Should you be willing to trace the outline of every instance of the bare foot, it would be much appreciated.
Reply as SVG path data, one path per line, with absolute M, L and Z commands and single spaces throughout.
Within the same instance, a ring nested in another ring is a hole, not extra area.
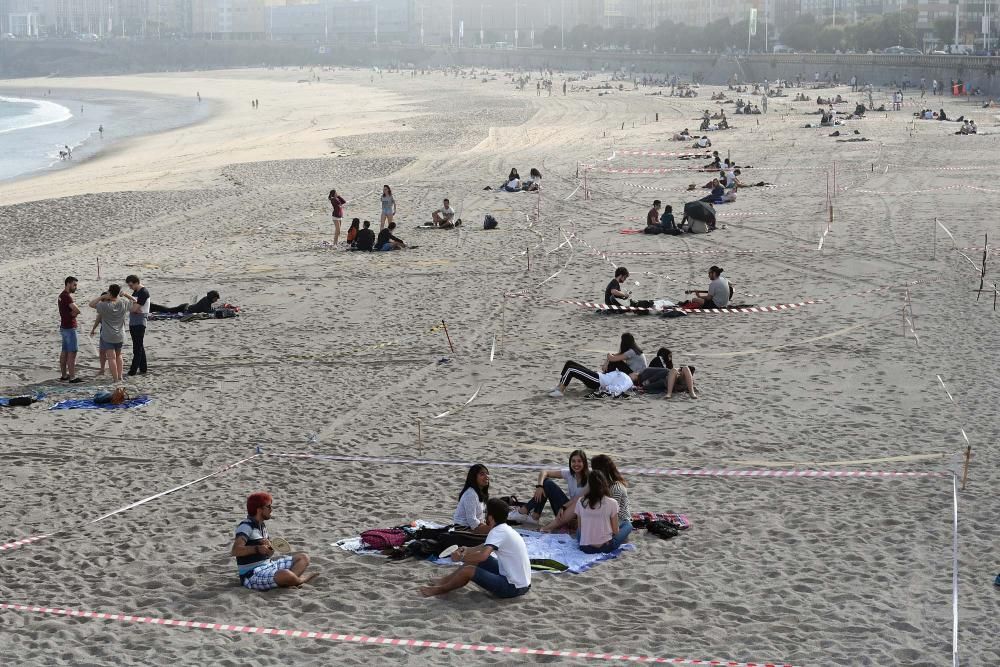
M 698 397 L 694 391 L 693 390 L 688 392 L 691 398 L 693 399 L 697 399 Z
M 432 597 L 438 594 L 438 590 L 436 586 L 427 586 L 425 587 L 420 587 L 419 591 L 423 597 Z
M 666 399 L 670 399 L 672 398 L 672 394 L 668 393 L 665 397 Z

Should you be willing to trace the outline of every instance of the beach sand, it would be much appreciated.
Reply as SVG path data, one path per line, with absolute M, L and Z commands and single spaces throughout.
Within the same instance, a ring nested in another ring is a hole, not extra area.
M 952 477 L 896 479 L 628 477 L 633 510 L 686 512 L 694 527 L 669 542 L 636 531 L 637 550 L 579 575 L 536 575 L 529 595 L 499 603 L 471 587 L 440 599 L 421 599 L 416 588 L 443 570 L 411 559 L 397 563 L 342 552 L 331 543 L 369 528 L 451 516 L 466 471 L 462 468 L 264 457 L 92 525 L 79 525 L 142 498 L 204 476 L 254 453 L 311 453 L 563 466 L 570 449 L 610 453 L 621 466 L 753 470 L 947 471 L 965 447 L 963 428 L 975 450 L 967 488 L 960 495 L 960 652 L 963 666 L 1000 664 L 996 542 L 997 342 L 992 292 L 977 300 L 978 276 L 934 221 L 944 223 L 960 247 L 982 246 L 1000 197 L 988 175 L 998 136 L 955 137 L 956 123 L 911 122 L 913 108 L 849 123 L 871 142 L 838 144 L 827 129 L 803 129 L 815 104 L 772 99 L 767 116 L 729 116 L 736 130 L 712 133 L 714 148 L 744 166 L 743 180 L 778 185 L 741 191 L 737 202 L 719 207 L 721 230 L 706 236 L 621 235 L 620 229 L 639 227 L 654 197 L 681 211 L 703 173 L 621 174 L 596 169 L 684 168 L 692 162 L 625 154 L 627 150 L 681 151 L 669 134 L 696 125 L 713 87 L 691 100 L 647 95 L 654 90 L 561 93 L 561 75 L 551 97 L 516 91 L 509 79 L 323 70 L 320 83 L 300 83 L 307 71 L 253 70 L 17 83 L 204 97 L 218 108 L 203 123 L 133 140 L 70 169 L 0 186 L 1 395 L 40 389 L 57 398 L 90 394 L 97 361 L 87 336 L 93 317 L 82 315 L 80 364 L 89 384 L 71 394 L 57 382 L 56 298 L 66 274 L 80 277 L 79 303 L 136 271 L 159 303 L 185 303 L 213 288 L 244 309 L 239 320 L 150 323 L 146 337 L 151 374 L 128 381 L 131 393 L 152 395 L 151 404 L 131 411 L 46 411 L 47 402 L 1 412 L 0 542 L 63 531 L 0 555 L 0 602 L 268 627 L 637 655 L 817 665 L 943 665 L 952 662 Z M 348 644 L 0 611 L 0 651 L 15 664 L 509 664 L 576 660 Z M 650 353 L 667 345 L 678 363 L 694 364 L 699 395 L 588 402 L 576 386 L 562 400 L 546 397 L 567 358 L 596 368 L 626 330 Z M 270 532 L 309 553 L 320 578 L 306 588 L 259 594 L 240 588 L 228 550 L 247 494 L 262 488 L 275 495 Z M 682 298 L 684 289 L 705 289 L 708 266 L 722 265 L 741 302 L 768 305 L 830 299 L 786 312 L 611 318 L 557 300 L 598 301 L 615 264 L 628 266 L 636 298 Z M 400 236 L 418 250 L 372 255 L 334 250 L 326 192 L 334 187 L 348 200 L 347 215 L 377 221 L 382 183 L 395 189 Z M 542 195 L 491 193 L 512 166 L 544 173 Z M 536 473 L 493 467 L 492 494 L 529 496 Z M 466 224 L 458 232 L 416 230 L 447 195 Z M 933 100 L 954 115 L 971 114 L 984 130 L 998 120 L 967 103 Z M 834 223 L 817 250 L 829 219 L 825 201 L 835 162 Z M 911 281 L 912 324 L 903 319 L 904 289 Z M 487 212 L 501 221 L 498 231 L 481 230 Z M 583 188 L 579 163 L 594 165 Z

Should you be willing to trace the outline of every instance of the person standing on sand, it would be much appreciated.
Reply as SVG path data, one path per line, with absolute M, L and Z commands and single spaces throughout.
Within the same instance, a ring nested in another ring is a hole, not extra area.
M 264 521 L 271 519 L 273 499 L 271 495 L 265 492 L 257 492 L 249 495 L 246 502 L 247 518 L 238 524 L 230 554 L 236 559 L 240 581 L 248 590 L 265 591 L 280 587 L 298 587 L 317 577 L 317 573 L 304 573 L 311 561 L 306 553 L 298 553 L 273 559 L 274 549 L 272 545 Z
M 331 189 L 328 195 L 328 199 L 332 206 L 332 217 L 335 228 L 334 241 L 335 247 L 339 241 L 341 230 L 341 226 L 344 215 L 344 206 L 347 202 L 344 198 L 338 195 L 336 189 Z
M 396 204 L 390 185 L 384 185 L 381 197 L 381 207 L 380 230 L 384 228 L 387 223 L 391 223 L 396 213 Z
M 126 279 L 126 283 L 132 291 L 132 296 L 135 302 L 130 309 L 129 318 L 129 331 L 133 346 L 133 356 L 128 375 L 133 376 L 137 373 L 147 374 L 147 360 L 144 345 L 144 336 L 146 328 L 146 319 L 150 311 L 151 304 L 150 299 L 150 294 L 147 288 L 141 284 L 140 279 L 135 275 L 129 275 Z
M 482 547 L 462 547 L 452 554 L 451 559 L 464 564 L 456 571 L 435 581 L 429 586 L 420 587 L 420 593 L 426 597 L 437 596 L 464 587 L 471 581 L 499 598 L 515 598 L 527 593 L 531 586 L 531 566 L 524 540 L 506 521 L 511 507 L 501 499 L 493 498 L 487 502 L 485 524 L 489 531 Z
M 101 326 L 99 347 L 101 355 L 106 359 L 113 380 L 119 382 L 123 380 L 122 346 L 124 341 L 124 325 L 128 315 L 129 307 L 126 301 L 133 301 L 131 296 L 122 293 L 119 284 L 111 284 L 106 293 L 94 299 L 89 303 L 90 307 L 96 309 L 101 318 Z
M 78 281 L 74 276 L 65 277 L 64 289 L 60 294 L 58 300 L 58 306 L 60 317 L 60 332 L 62 343 L 60 358 L 60 380 L 72 383 L 80 383 L 84 381 L 76 376 L 76 360 L 78 349 L 77 324 L 77 317 L 81 311 L 74 301 L 73 296 L 78 286 Z

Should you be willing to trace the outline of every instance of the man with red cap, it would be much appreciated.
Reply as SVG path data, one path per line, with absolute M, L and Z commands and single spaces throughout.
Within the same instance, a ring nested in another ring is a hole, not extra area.
M 270 519 L 272 514 L 272 496 L 265 492 L 255 492 L 246 499 L 247 517 L 238 525 L 231 553 L 236 559 L 240 580 L 243 585 L 252 590 L 264 591 L 279 587 L 301 586 L 315 577 L 316 573 L 304 574 L 310 562 L 307 554 L 299 553 L 271 559 L 274 552 L 264 522 Z

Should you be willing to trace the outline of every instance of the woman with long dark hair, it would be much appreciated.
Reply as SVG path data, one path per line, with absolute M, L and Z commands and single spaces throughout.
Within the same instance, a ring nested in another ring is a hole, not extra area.
M 356 241 L 357 235 L 360 230 L 360 226 L 361 222 L 360 218 L 353 218 L 350 226 L 347 232 L 347 243 L 353 247 Z
M 537 524 L 546 502 L 550 504 L 554 515 L 558 517 L 565 508 L 572 505 L 586 492 L 589 469 L 587 456 L 584 451 L 578 449 L 570 453 L 567 469 L 542 470 L 539 474 L 533 497 L 526 506 L 512 512 L 510 516 L 511 520 Z M 569 494 L 565 493 L 554 480 L 561 478 L 566 481 Z
M 453 523 L 459 526 L 463 526 L 478 534 L 485 534 L 489 532 L 485 522 L 485 507 L 489 497 L 489 488 L 490 476 L 487 467 L 482 464 L 474 464 L 469 468 L 465 482 L 459 496 L 458 504 L 453 516 Z
M 610 456 L 602 454 L 592 458 L 590 462 L 591 470 L 603 473 L 609 483 L 609 494 L 618 504 L 618 529 L 615 536 L 619 544 L 624 543 L 634 528 L 631 523 L 631 509 L 628 496 L 627 484 L 623 476 Z M 574 505 L 566 508 L 557 519 L 541 528 L 541 532 L 552 532 L 558 529 L 576 517 L 577 506 Z M 577 535 L 579 542 L 580 532 L 578 528 Z
M 581 551 L 588 554 L 599 553 L 608 553 L 618 548 L 621 544 L 619 537 L 619 503 L 611 496 L 610 483 L 605 473 L 597 470 L 591 470 L 588 479 L 588 491 L 576 502 L 576 512 L 579 524 L 579 542 Z
M 693 376 L 695 370 L 693 366 L 684 365 L 679 368 L 674 367 L 671 350 L 661 347 L 649 367 L 642 371 L 631 375 L 634 385 L 647 392 L 666 392 L 666 398 L 671 398 L 674 390 L 687 391 L 692 398 L 697 398 Z
M 335 228 L 334 239 L 334 246 L 338 245 L 341 232 L 341 226 L 344 216 L 344 206 L 347 202 L 344 198 L 338 195 L 336 189 L 331 189 L 328 195 L 328 199 L 332 207 L 332 217 Z
M 380 229 L 384 228 L 387 224 L 393 222 L 394 215 L 396 214 L 396 203 L 390 185 L 384 185 L 381 197 L 381 206 Z
M 619 353 L 608 355 L 602 371 L 609 372 L 617 370 L 627 374 L 640 372 L 646 368 L 646 362 L 641 349 L 637 344 L 634 337 L 631 333 L 623 333 L 621 339 Z

